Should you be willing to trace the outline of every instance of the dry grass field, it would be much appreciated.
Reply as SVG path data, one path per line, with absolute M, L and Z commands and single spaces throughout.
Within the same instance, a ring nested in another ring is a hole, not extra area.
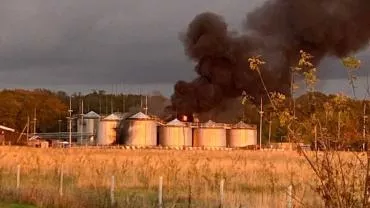
M 163 175 L 163 207 L 219 207 L 220 199 L 219 185 L 222 178 L 225 178 L 224 191 L 224 207 L 287 207 L 287 186 L 293 185 L 295 207 L 317 207 L 322 206 L 320 200 L 311 188 L 315 182 L 312 171 L 305 162 L 304 158 L 295 152 L 225 151 L 199 151 L 148 150 L 96 149 L 41 149 L 21 147 L 0 147 L 0 202 L 33 204 L 39 207 L 111 207 L 110 198 L 110 185 L 112 176 L 115 175 L 115 207 L 157 207 L 158 183 L 159 177 Z M 63 189 L 63 196 L 59 196 L 60 170 L 62 166 L 64 174 Z M 19 190 L 16 189 L 18 163 L 21 169 Z

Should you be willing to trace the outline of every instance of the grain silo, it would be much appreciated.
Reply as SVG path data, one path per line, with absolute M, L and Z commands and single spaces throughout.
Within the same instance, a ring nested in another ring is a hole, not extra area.
M 124 130 L 124 136 L 123 141 L 125 145 L 134 146 L 156 146 L 157 144 L 157 123 L 155 120 L 141 112 L 138 113 L 126 119 Z
M 225 124 L 219 124 L 214 122 L 210 120 L 207 123 L 201 124 L 198 128 L 194 128 L 193 137 L 193 146 L 198 147 L 225 147 L 226 145 L 226 129 L 224 125 Z
M 94 136 L 97 132 L 98 126 L 99 128 L 100 115 L 94 112 L 95 111 L 90 111 L 90 112 L 84 115 L 83 119 L 85 124 L 84 133 L 90 134 L 94 134 Z
M 192 129 L 184 123 L 178 120 L 179 119 L 175 119 L 160 127 L 159 128 L 159 145 L 164 146 L 192 146 Z
M 257 143 L 257 127 L 254 125 L 248 125 L 241 121 L 241 122 L 238 123 L 232 126 L 231 129 L 227 130 L 227 143 L 228 147 L 245 147 L 251 145 L 256 145 Z
M 116 142 L 117 136 L 117 128 L 120 121 L 120 119 L 117 115 L 113 114 L 110 115 L 100 120 L 99 124 L 97 140 L 97 144 L 100 145 L 110 145 Z
M 90 113 L 84 114 L 78 118 L 77 125 L 77 131 L 80 135 L 78 138 L 80 144 L 84 143 L 84 141 L 94 141 L 97 135 L 97 131 L 99 127 L 100 115 L 99 115 L 93 111 L 88 112 Z

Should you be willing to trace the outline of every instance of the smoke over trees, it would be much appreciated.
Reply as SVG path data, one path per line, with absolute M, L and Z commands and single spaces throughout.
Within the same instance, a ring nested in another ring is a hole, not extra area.
M 262 76 L 265 81 L 269 91 L 276 91 L 288 95 L 290 86 L 290 67 L 297 64 L 300 49 L 307 51 L 315 57 L 313 62 L 316 64 L 321 61 L 323 57 L 330 55 L 342 57 L 362 49 L 367 46 L 370 36 L 370 1 L 366 0 L 271 0 L 247 15 L 243 25 L 242 36 L 228 30 L 228 26 L 222 17 L 216 14 L 207 12 L 197 15 L 189 24 L 186 32 L 182 35 L 181 40 L 184 45 L 186 55 L 193 61 L 197 63 L 195 69 L 199 76 L 191 82 L 179 81 L 175 86 L 175 91 L 171 99 L 172 103 L 171 109 L 181 114 L 201 113 L 216 108 L 222 101 L 239 96 L 244 90 L 258 102 L 260 95 L 265 94 L 257 74 L 249 69 L 248 58 L 259 54 L 268 62 L 261 71 Z

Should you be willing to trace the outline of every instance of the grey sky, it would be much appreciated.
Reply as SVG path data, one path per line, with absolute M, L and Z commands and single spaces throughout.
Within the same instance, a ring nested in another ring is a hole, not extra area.
M 0 87 L 49 87 L 53 89 L 59 88 L 72 91 L 80 90 L 84 91 L 96 88 L 103 88 L 110 89 L 111 84 L 125 83 L 133 88 L 139 88 L 139 84 L 144 84 L 143 88 L 151 89 L 157 87 L 167 95 L 171 93 L 171 86 L 179 79 L 191 80 L 195 75 L 191 64 L 184 55 L 181 43 L 178 39 L 178 33 L 184 30 L 193 17 L 200 12 L 211 11 L 223 15 L 233 28 L 238 28 L 247 12 L 264 2 L 264 0 L 190 0 L 186 1 L 178 0 L 34 0 L 2 0 L 0 4 Z M 326 61 L 322 66 L 322 79 L 332 79 L 343 78 L 347 74 L 342 70 L 338 70 L 341 66 L 334 61 Z M 366 64 L 369 55 L 360 56 Z

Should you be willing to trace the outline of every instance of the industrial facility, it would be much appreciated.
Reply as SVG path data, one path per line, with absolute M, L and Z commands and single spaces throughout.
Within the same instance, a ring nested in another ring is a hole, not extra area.
M 157 146 L 168 147 L 221 147 L 240 148 L 250 146 L 257 145 L 257 127 L 254 125 L 250 125 L 240 122 L 234 125 L 214 122 L 210 120 L 206 123 L 181 121 L 176 119 L 166 122 L 156 119 L 142 112 L 134 114 L 127 114 L 119 115 L 114 113 L 105 117 L 90 112 L 90 117 L 92 123 L 90 128 L 85 127 L 85 135 L 91 134 L 91 138 L 96 138 L 95 145 L 119 145 L 139 147 L 153 147 Z M 86 126 L 91 121 L 87 119 L 88 115 L 84 118 L 87 120 Z
M 246 124 L 242 122 L 234 124 L 217 123 L 211 120 L 205 123 L 199 122 L 196 116 L 190 122 L 186 116 L 173 119 L 170 118 L 166 121 L 142 112 L 135 113 L 112 113 L 109 115 L 100 115 L 93 111 L 91 111 L 85 114 L 81 113 L 69 119 L 69 132 L 39 133 L 35 132 L 29 135 L 37 139 L 32 140 L 32 146 L 40 146 L 39 143 L 43 141 L 49 141 L 49 146 L 61 147 L 72 146 L 110 146 L 121 145 L 136 148 L 166 147 L 171 148 L 183 148 L 187 147 L 206 148 L 240 148 L 257 146 L 257 126 Z M 11 129 L 0 126 L 1 132 L 11 131 Z M 0 140 L 4 141 L 4 132 L 0 136 Z M 27 136 L 27 143 L 31 139 Z M 21 140 L 21 137 L 12 141 Z M 21 135 L 25 136 L 23 132 Z

